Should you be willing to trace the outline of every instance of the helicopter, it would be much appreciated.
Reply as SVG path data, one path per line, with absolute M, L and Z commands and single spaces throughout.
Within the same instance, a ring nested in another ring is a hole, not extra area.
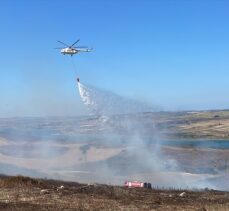
M 63 48 L 54 48 L 56 49 L 60 49 L 61 54 L 66 55 L 66 54 L 69 55 L 73 56 L 73 55 L 78 53 L 81 52 L 90 52 L 94 49 L 83 46 L 80 46 L 74 47 L 76 43 L 77 43 L 81 40 L 79 39 L 76 41 L 71 45 L 66 45 L 68 44 L 61 42 L 63 41 L 56 41 L 67 47 Z

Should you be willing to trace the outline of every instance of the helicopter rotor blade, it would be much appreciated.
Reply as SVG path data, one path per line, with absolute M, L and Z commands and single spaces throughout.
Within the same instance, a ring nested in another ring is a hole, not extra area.
M 70 46 L 60 41 L 56 41 L 58 42 L 68 47 Z
M 74 47 L 77 48 L 89 48 L 86 46 L 76 46 L 78 47 Z
M 79 39 L 71 45 L 70 48 L 74 46 L 74 45 L 80 41 L 80 39 Z

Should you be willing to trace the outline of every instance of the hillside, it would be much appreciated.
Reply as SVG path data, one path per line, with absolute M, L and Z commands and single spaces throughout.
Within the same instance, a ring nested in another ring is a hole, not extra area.
M 20 176 L 14 177 L 4 177 L 2 176 L 0 180 L 0 210 L 8 211 L 11 210 L 17 211 L 21 210 L 25 211 L 36 210 L 116 210 L 156 210 L 160 211 L 167 210 L 175 210 L 179 211 L 194 210 L 212 211 L 214 210 L 223 211 L 229 209 L 229 193 L 220 191 L 208 190 L 186 190 L 138 189 L 98 184 L 83 184 L 51 180 L 35 179 Z
M 227 136 L 228 132 L 229 111 L 204 111 L 200 112 L 168 112 L 142 113 L 112 116 L 108 118 L 102 117 L 58 117 L 36 118 L 0 118 L 0 174 L 15 175 L 19 174 L 39 178 L 48 178 L 85 183 L 93 182 L 117 185 L 122 185 L 125 180 L 141 180 L 151 182 L 161 187 L 174 187 L 179 188 L 194 187 L 203 188 L 207 187 L 219 190 L 229 190 L 226 176 L 229 169 L 229 144 Z

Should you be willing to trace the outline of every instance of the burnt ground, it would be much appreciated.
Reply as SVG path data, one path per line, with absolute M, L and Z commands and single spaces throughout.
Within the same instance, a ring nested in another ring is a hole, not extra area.
M 210 190 L 192 190 L 154 189 L 128 188 L 117 186 L 113 186 L 98 184 L 81 184 L 73 182 L 68 182 L 40 179 L 31 179 L 33 178 L 19 176 L 13 177 L 2 176 L 0 180 L 0 209 L 5 211 L 12 210 L 18 211 L 19 210 L 27 211 L 34 210 L 162 210 L 196 210 L 221 211 L 229 210 L 229 192 Z

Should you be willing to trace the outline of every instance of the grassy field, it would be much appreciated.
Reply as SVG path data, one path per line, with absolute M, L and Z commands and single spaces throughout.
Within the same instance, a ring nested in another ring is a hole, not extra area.
M 161 124 L 163 128 L 163 126 L 168 130 L 165 130 L 166 137 L 171 138 L 204 139 L 229 139 L 229 111 L 202 111 L 200 112 L 186 112 L 170 113 L 166 115 L 162 119 Z
M 104 122 L 100 117 L 82 118 L 12 118 L 0 119 L 0 173 L 11 175 L 19 174 L 39 178 L 50 178 L 68 181 L 76 181 L 86 184 L 20 177 L 1 177 L 0 184 L 0 210 L 210 210 L 229 210 L 228 192 L 214 191 L 208 189 L 229 190 L 228 180 L 229 162 L 229 149 L 192 147 L 192 145 L 181 146 L 169 145 L 162 145 L 157 149 L 155 140 L 166 140 L 170 143 L 179 140 L 183 143 L 193 140 L 203 145 L 209 140 L 222 140 L 225 144 L 229 138 L 229 111 L 203 111 L 199 112 L 163 112 L 113 116 Z M 122 185 L 125 180 L 137 180 L 151 182 L 155 188 L 151 190 L 139 189 L 128 189 L 118 186 L 91 184 L 85 183 L 103 183 L 117 185 Z M 188 190 L 174 190 L 175 187 L 193 187 L 210 188 L 205 190 L 192 191 Z M 155 187 L 169 187 L 169 189 L 162 190 Z M 185 192 L 184 196 L 180 196 L 181 192 Z M 65 188 L 60 188 L 61 184 Z

